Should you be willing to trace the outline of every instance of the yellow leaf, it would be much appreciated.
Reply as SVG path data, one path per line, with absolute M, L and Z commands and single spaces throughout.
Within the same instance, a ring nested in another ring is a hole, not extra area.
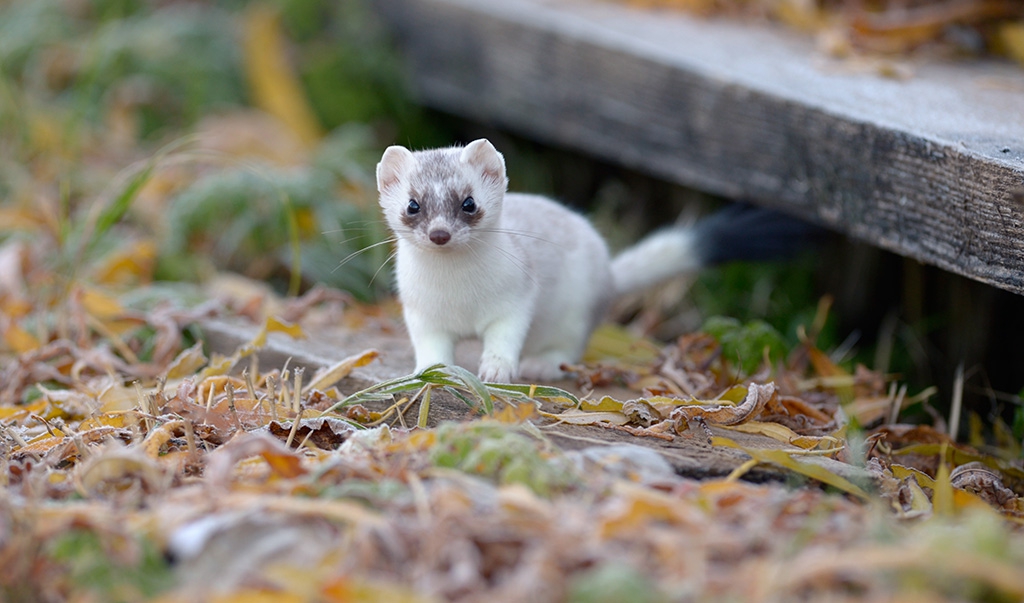
M 6 405 L 0 406 L 0 420 L 14 419 L 19 420 L 34 414 L 42 414 L 49 404 L 47 400 L 42 397 L 29 404 L 24 406 L 10 406 Z
M 123 428 L 138 424 L 140 420 L 134 412 L 130 413 L 120 412 L 109 412 L 86 419 L 81 422 L 78 427 L 79 432 L 84 432 L 101 427 L 106 427 Z
M 311 146 L 321 138 L 322 133 L 312 110 L 309 106 L 299 80 L 288 63 L 286 43 L 280 28 L 278 13 L 266 4 L 253 4 L 247 13 L 244 25 L 244 54 L 247 77 L 257 106 L 275 116 L 290 127 L 302 141 Z
M 556 414 L 540 411 L 541 416 L 553 419 L 562 423 L 577 425 L 593 425 L 599 423 L 605 422 L 617 425 L 624 425 L 630 421 L 622 412 L 604 411 L 598 411 L 590 412 L 574 409 L 570 409 L 564 412 Z
M 912 513 L 930 513 L 932 510 L 932 504 L 927 495 L 924 491 L 919 483 L 916 479 L 910 479 L 906 482 L 910 496 L 910 509 Z
M 660 346 L 648 339 L 636 336 L 623 327 L 610 324 L 603 324 L 595 330 L 589 342 L 583 358 L 588 362 L 595 362 L 611 358 L 629 365 L 647 366 L 657 358 L 660 352 Z
M 284 454 L 278 451 L 264 450 L 260 454 L 276 474 L 286 479 L 297 477 L 306 473 L 302 467 L 301 459 L 293 454 Z
M 24 354 L 35 350 L 42 346 L 40 341 L 33 335 L 16 323 L 10 322 L 4 332 L 4 340 L 8 348 L 18 354 Z
M 712 439 L 712 444 L 741 449 L 754 459 L 762 462 L 775 464 L 810 478 L 832 486 L 838 489 L 866 500 L 871 497 L 860 487 L 841 476 L 816 463 L 798 460 L 785 450 L 779 449 L 765 449 L 744 447 L 727 438 L 717 436 Z
M 5 295 L 0 298 L 0 313 L 4 313 L 10 318 L 15 319 L 23 317 L 30 313 L 34 308 L 33 304 L 26 300 Z
M 271 316 L 266 319 L 265 328 L 266 332 L 279 332 L 284 333 L 296 339 L 304 339 L 306 336 L 301 326 Z
M 241 589 L 229 594 L 210 595 L 206 600 L 210 603 L 301 603 L 308 600 L 308 598 L 296 593 L 292 593 L 282 592 L 276 589 L 263 589 L 248 588 Z
M 117 317 L 124 314 L 124 308 L 116 298 L 91 288 L 82 288 L 80 300 L 83 307 L 90 315 L 102 321 Z
M 236 354 L 226 357 L 219 354 L 213 354 L 205 369 L 202 370 L 197 377 L 197 380 L 201 381 L 209 377 L 225 375 L 233 367 L 237 360 L 241 359 L 240 354 L 236 352 Z M 265 331 L 260 331 L 261 335 L 265 338 Z M 253 348 L 253 351 L 258 348 Z
M 735 431 L 747 433 L 764 435 L 784 443 L 790 444 L 806 450 L 813 449 L 825 439 L 821 437 L 803 436 L 778 423 L 769 422 L 750 421 L 742 424 L 722 427 Z M 828 437 L 830 442 L 838 444 L 838 440 Z
M 409 452 L 428 449 L 436 444 L 437 438 L 437 432 L 434 430 L 415 430 L 406 437 L 394 439 L 387 447 L 388 451 L 395 452 Z
M 951 482 L 949 467 L 945 460 L 945 454 L 943 453 L 936 475 L 933 486 L 934 490 L 933 499 L 933 504 L 936 514 L 944 516 L 951 516 L 955 510 L 954 499 L 954 489 Z
M 604 396 L 599 400 L 595 401 L 591 400 L 581 400 L 579 410 L 589 412 L 621 412 L 623 403 L 608 396 Z
M 921 486 L 934 489 L 934 480 L 929 476 L 923 472 L 914 468 L 908 467 L 895 463 L 891 465 L 890 469 L 894 477 L 902 480 L 908 477 L 913 477 Z
M 494 414 L 492 418 L 500 423 L 516 425 L 522 424 L 534 417 L 536 408 L 535 404 L 525 403 L 521 403 L 514 405 L 508 404 Z
M 143 240 L 134 242 L 105 257 L 95 270 L 95 277 L 97 282 L 107 285 L 115 285 L 149 281 L 152 277 L 157 255 L 156 245 L 151 240 Z
M 349 375 L 353 369 L 364 366 L 369 364 L 380 356 L 379 352 L 375 350 L 368 350 L 344 359 L 332 366 L 318 373 L 303 389 L 304 394 L 314 390 L 318 390 L 323 391 Z
M 739 404 L 745 400 L 748 394 L 748 388 L 744 385 L 735 385 L 727 390 L 719 396 L 717 402 L 720 403 L 724 401 L 731 402 L 735 404 Z
M 166 377 L 167 381 L 183 378 L 192 375 L 199 369 L 206 364 L 207 359 L 202 350 L 203 346 L 202 342 L 198 342 L 190 348 L 182 351 L 172 362 L 167 370 Z

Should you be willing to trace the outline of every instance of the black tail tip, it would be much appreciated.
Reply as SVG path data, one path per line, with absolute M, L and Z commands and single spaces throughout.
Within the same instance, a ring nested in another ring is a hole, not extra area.
M 823 238 L 827 231 L 821 227 L 779 211 L 744 203 L 734 203 L 698 221 L 695 227 L 698 239 L 697 246 L 703 264 L 708 266 L 733 261 L 773 261 L 790 259 L 803 251 L 811 249 Z

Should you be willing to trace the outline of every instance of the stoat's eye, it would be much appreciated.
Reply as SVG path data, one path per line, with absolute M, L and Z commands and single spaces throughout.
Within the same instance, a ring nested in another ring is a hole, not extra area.
M 412 215 L 417 214 L 420 210 L 420 206 L 418 202 L 414 199 L 410 199 L 407 208 L 407 214 Z
M 475 201 L 472 197 L 467 197 L 462 204 L 462 210 L 467 213 L 475 213 L 477 209 L 477 205 Z

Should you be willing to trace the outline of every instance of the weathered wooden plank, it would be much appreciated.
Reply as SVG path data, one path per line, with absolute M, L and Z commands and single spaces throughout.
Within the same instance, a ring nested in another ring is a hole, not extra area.
M 1024 293 L 1024 211 L 1020 197 L 1024 184 L 1024 70 L 990 60 L 959 64 L 917 63 L 912 77 L 901 82 L 823 58 L 809 39 L 761 25 L 697 19 L 680 14 L 637 11 L 612 3 L 577 0 L 374 0 L 374 5 L 394 29 L 408 59 L 415 86 L 425 104 L 512 129 L 546 142 L 572 147 L 676 182 L 726 196 L 749 199 L 788 210 L 887 249 L 1019 293 Z

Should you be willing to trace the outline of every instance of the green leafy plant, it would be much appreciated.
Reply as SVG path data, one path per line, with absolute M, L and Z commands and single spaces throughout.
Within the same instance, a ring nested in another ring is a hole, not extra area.
M 66 588 L 74 594 L 73 599 L 89 596 L 112 602 L 123 602 L 136 601 L 151 597 L 173 586 L 174 578 L 170 568 L 157 547 L 146 540 L 124 540 L 121 536 L 109 535 L 106 539 L 97 533 L 83 529 L 74 529 L 62 535 L 49 546 L 52 559 L 66 566 L 68 574 Z M 112 547 L 121 548 L 116 552 Z M 120 538 L 123 542 L 114 542 Z
M 761 364 L 767 358 L 772 365 L 784 357 L 787 347 L 783 338 L 773 327 L 763 320 L 753 320 L 743 323 L 734 318 L 715 316 L 707 319 L 701 329 L 716 338 L 722 346 L 722 355 L 726 359 L 744 374 L 752 374 Z

